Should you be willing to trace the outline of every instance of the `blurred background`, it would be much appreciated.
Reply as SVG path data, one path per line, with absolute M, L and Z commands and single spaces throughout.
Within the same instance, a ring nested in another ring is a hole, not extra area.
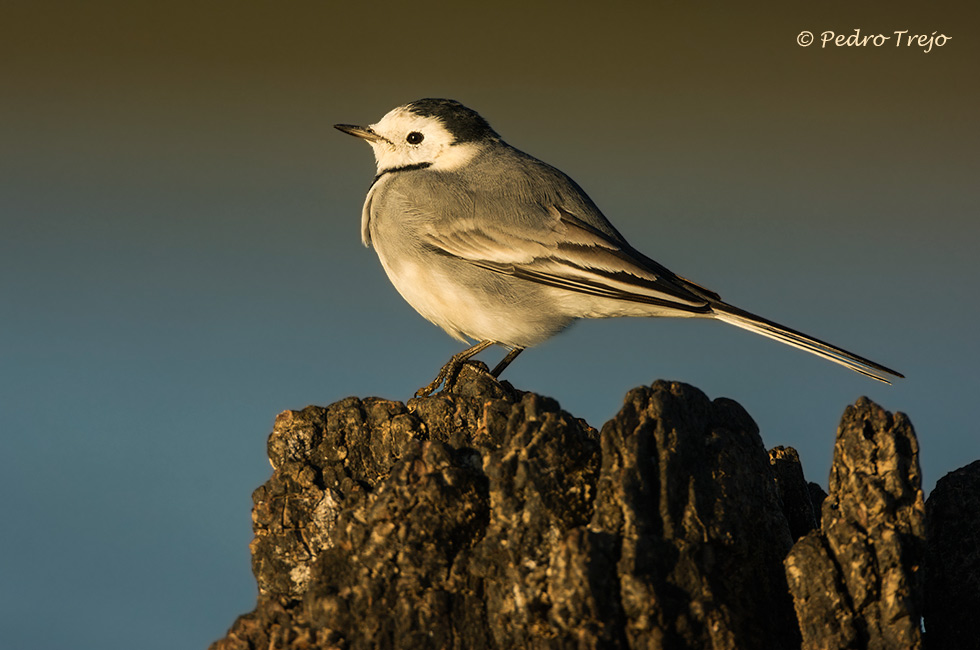
M 256 592 L 249 565 L 251 491 L 270 476 L 264 445 L 277 412 L 359 395 L 406 401 L 460 346 L 404 304 L 359 236 L 360 209 L 375 168 L 368 146 L 333 130 L 332 123 L 372 123 L 394 106 L 423 97 L 453 97 L 481 112 L 507 141 L 571 174 L 636 248 L 736 304 L 891 366 L 909 377 L 889 388 L 805 353 L 719 323 L 639 319 L 583 323 L 520 358 L 504 375 L 518 388 L 547 394 L 598 428 L 617 411 L 627 389 L 665 377 L 738 401 L 756 418 L 767 446 L 792 445 L 800 451 L 808 478 L 826 486 L 836 426 L 844 407 L 861 395 L 908 414 L 918 431 L 925 485 L 980 456 L 976 427 L 980 133 L 978 20 L 969 3 L 889 4 L 887 9 L 840 1 L 707 8 L 695 3 L 458 3 L 196 2 L 10 2 L 0 5 L 0 430 L 5 523 L 0 538 L 0 645 L 9 648 L 204 648 L 254 605 Z M 820 47 L 820 32 L 854 33 L 905 31 L 953 37 L 942 47 Z M 803 29 L 817 34 L 809 48 L 796 44 Z M 503 351 L 481 355 L 492 366 Z

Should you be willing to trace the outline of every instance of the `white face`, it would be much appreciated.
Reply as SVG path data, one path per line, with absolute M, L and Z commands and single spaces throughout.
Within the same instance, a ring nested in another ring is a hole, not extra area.
M 428 163 L 435 169 L 448 171 L 457 168 L 470 160 L 478 150 L 478 146 L 473 143 L 453 144 L 454 138 L 438 118 L 417 116 L 402 106 L 389 112 L 378 122 L 369 126 L 373 131 L 385 139 L 369 141 L 375 156 L 379 173 L 390 169 L 423 163 Z

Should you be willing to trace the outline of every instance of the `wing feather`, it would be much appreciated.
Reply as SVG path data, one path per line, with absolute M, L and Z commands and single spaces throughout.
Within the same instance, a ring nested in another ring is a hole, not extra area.
M 624 241 L 617 241 L 558 205 L 542 208 L 545 224 L 532 228 L 519 223 L 496 222 L 492 233 L 482 226 L 483 220 L 472 218 L 456 219 L 442 228 L 428 228 L 421 242 L 434 251 L 461 259 L 487 270 L 567 290 L 614 299 L 676 308 L 684 311 L 707 312 L 710 308 L 704 297 L 686 286 L 684 281 L 651 260 L 638 254 Z

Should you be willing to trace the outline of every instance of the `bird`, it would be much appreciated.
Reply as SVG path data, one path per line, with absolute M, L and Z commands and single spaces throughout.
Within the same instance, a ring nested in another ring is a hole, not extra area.
M 715 319 L 818 355 L 880 382 L 904 376 L 895 370 L 725 302 L 719 294 L 674 273 L 630 245 L 576 182 L 554 167 L 506 143 L 480 114 L 453 99 L 425 98 L 396 107 L 368 127 L 336 123 L 335 128 L 369 143 L 378 166 L 361 211 L 362 244 L 375 250 L 392 285 L 417 312 L 464 344 L 476 343 L 451 357 L 432 382 L 416 391 L 416 397 L 429 396 L 441 386 L 450 393 L 460 368 L 473 356 L 496 344 L 509 351 L 490 373 L 495 379 L 525 349 L 544 342 L 581 318 L 672 317 Z

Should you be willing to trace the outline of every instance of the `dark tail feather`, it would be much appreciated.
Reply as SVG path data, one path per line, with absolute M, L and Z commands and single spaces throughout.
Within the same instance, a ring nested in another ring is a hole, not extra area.
M 723 302 L 711 302 L 715 317 L 725 322 L 798 348 L 832 361 L 873 379 L 890 384 L 888 376 L 904 378 L 899 372 L 830 344 L 745 311 Z

